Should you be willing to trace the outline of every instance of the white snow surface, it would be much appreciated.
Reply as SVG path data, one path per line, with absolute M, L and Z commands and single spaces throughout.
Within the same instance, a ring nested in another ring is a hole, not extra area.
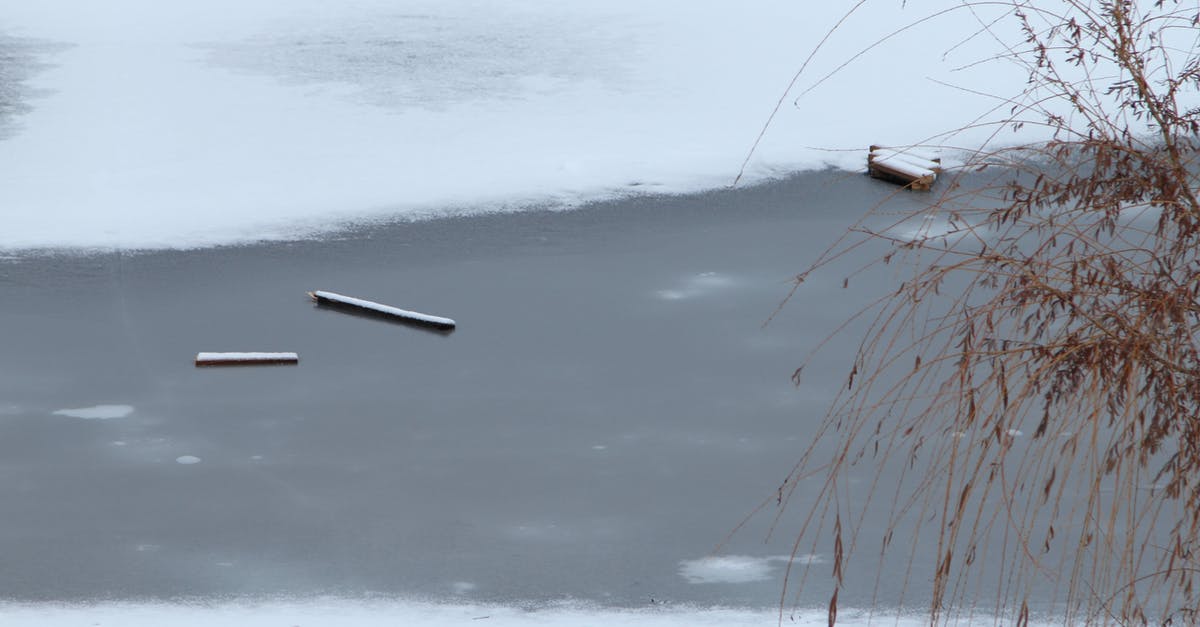
M 342 0 L 182 0 L 176 1 L 0 0 L 3 33 L 72 45 L 41 59 L 53 65 L 30 80 L 32 111 L 15 119 L 17 133 L 0 145 L 0 251 L 52 248 L 183 248 L 311 236 L 350 226 L 455 213 L 559 207 L 632 193 L 696 191 L 730 184 L 779 98 L 783 106 L 748 164 L 748 182 L 828 165 L 862 170 L 868 145 L 981 145 L 994 127 L 941 136 L 990 112 L 999 101 L 964 90 L 1010 97 L 1024 85 L 1021 69 L 998 63 L 957 71 L 1000 50 L 991 35 L 971 36 L 992 18 L 950 0 L 904 4 L 897 0 L 869 0 L 835 31 L 788 91 L 789 82 L 816 46 L 848 9 L 850 4 L 752 0 L 736 4 L 630 0 L 516 0 L 500 3 L 477 0 Z
M 134 411 L 134 407 L 129 405 L 97 405 L 91 407 L 55 410 L 52 415 L 71 417 L 86 420 L 103 420 L 124 418 L 129 415 Z
M 607 609 L 578 604 L 562 604 L 535 610 L 506 606 L 475 604 L 450 605 L 418 601 L 361 601 L 334 599 L 297 602 L 275 601 L 205 605 L 149 604 L 54 605 L 46 604 L 0 604 L 0 627 L 35 625 L 42 627 L 72 627 L 84 625 L 99 627 L 210 627 L 214 625 L 235 625 L 239 627 L 319 626 L 334 625 L 341 627 L 379 627 L 400 625 L 429 626 L 452 625 L 502 627 L 602 625 L 616 627 L 771 627 L 779 624 L 779 608 L 756 610 L 721 608 L 703 608 L 669 605 L 640 610 Z M 929 622 L 918 616 L 898 616 L 881 611 L 873 615 L 847 608 L 840 608 L 837 624 L 852 627 L 873 625 L 895 627 L 918 627 Z M 827 615 L 824 609 L 785 611 L 783 624 L 801 627 L 827 625 Z M 976 615 L 969 620 L 951 621 L 952 625 L 995 624 L 990 617 Z
M 899 173 L 916 178 L 927 176 L 936 175 L 933 170 L 923 167 L 911 164 L 910 162 L 894 157 L 884 157 L 875 159 L 876 163 L 882 164 Z

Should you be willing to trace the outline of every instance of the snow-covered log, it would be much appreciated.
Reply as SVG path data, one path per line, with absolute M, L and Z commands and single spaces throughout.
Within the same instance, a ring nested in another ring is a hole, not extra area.
M 898 183 L 919 190 L 927 190 L 931 187 L 941 169 L 940 159 L 927 159 L 922 156 L 902 150 L 892 149 L 872 145 L 868 155 L 868 172 L 873 177 Z
M 450 330 L 456 328 L 456 323 L 453 319 L 416 312 L 374 302 L 325 291 L 313 291 L 308 294 L 320 305 L 355 310 L 364 314 L 393 318 L 405 322 L 429 326 L 444 330 Z
M 263 365 L 297 364 L 299 360 L 298 354 L 294 352 L 201 352 L 196 355 L 195 366 Z

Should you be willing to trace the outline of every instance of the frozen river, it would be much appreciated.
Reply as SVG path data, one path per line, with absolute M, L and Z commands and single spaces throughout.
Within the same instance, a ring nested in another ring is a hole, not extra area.
M 820 275 L 765 327 L 798 272 L 856 219 L 895 190 L 855 174 L 868 144 L 979 144 L 990 130 L 944 135 L 992 106 L 958 87 L 997 87 L 1003 75 L 955 71 L 988 48 L 970 36 L 983 16 L 958 9 L 933 19 L 892 2 L 854 13 L 806 65 L 804 61 L 846 9 L 762 0 L 735 10 L 691 3 L 416 2 L 116 2 L 0 2 L 0 328 L 7 330 L 0 360 L 0 555 L 0 625 L 307 622 L 376 625 L 400 616 L 419 623 L 773 624 L 805 491 L 769 536 L 774 506 L 730 533 L 774 491 L 807 445 L 848 365 L 852 337 L 833 344 L 800 389 L 789 378 L 807 351 L 887 283 L 843 291 L 840 276 Z M 440 334 L 314 308 L 304 293 L 321 288 L 457 319 L 458 331 Z M 892 623 L 904 598 L 921 611 L 929 583 L 868 576 L 841 596 L 846 608 L 873 606 Z M 190 360 L 199 351 L 297 351 L 299 366 L 197 370 Z M 795 621 L 824 625 L 829 554 L 800 552 L 813 573 L 797 591 Z M 745 167 L 747 186 L 727 191 L 777 101 L 782 105 Z M 935 81 L 887 70 L 902 60 Z M 844 608 L 851 625 L 869 619 Z
M 624 201 L 577 210 L 449 219 L 376 228 L 321 241 L 206 250 L 24 257 L 0 265 L 5 294 L 0 325 L 10 330 L 0 368 L 0 498 L 6 505 L 0 587 L 10 600 L 49 603 L 110 600 L 249 599 L 379 596 L 514 605 L 572 601 L 635 609 L 663 604 L 770 608 L 778 604 L 794 516 L 768 541 L 769 510 L 733 537 L 729 532 L 776 488 L 812 435 L 846 363 L 796 389 L 789 378 L 801 355 L 860 303 L 832 277 L 815 283 L 768 326 L 762 325 L 788 291 L 790 274 L 843 227 L 845 202 L 874 202 L 891 188 L 853 175 L 829 172 L 736 192 Z M 304 293 L 312 289 L 331 289 L 456 318 L 460 328 L 448 335 L 315 308 Z M 295 367 L 196 369 L 191 357 L 210 350 L 287 350 L 301 354 Z M 816 575 L 801 601 L 818 607 L 828 592 L 827 577 Z

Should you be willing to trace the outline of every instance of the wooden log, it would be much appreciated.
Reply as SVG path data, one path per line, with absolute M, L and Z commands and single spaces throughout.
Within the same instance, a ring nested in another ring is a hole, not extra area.
M 299 358 L 297 353 L 293 352 L 199 352 L 194 359 L 196 367 L 219 366 L 274 365 L 298 364 Z
M 394 319 L 407 323 L 433 327 L 442 330 L 452 330 L 456 328 L 456 323 L 453 319 L 406 310 L 370 301 L 325 291 L 313 291 L 308 294 L 317 304 L 337 308 L 352 310 L 370 315 Z

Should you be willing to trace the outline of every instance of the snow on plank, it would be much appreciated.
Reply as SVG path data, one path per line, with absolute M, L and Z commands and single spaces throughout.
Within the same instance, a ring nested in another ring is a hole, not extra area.
M 940 161 L 934 161 L 911 155 L 905 153 L 885 151 L 877 151 L 873 153 L 873 161 L 878 162 L 899 162 L 913 167 L 917 169 L 931 171 L 935 173 L 940 172 Z
M 920 165 L 929 169 L 940 170 L 941 162 L 940 157 L 930 155 L 906 148 L 888 148 L 880 146 L 873 146 L 871 151 L 877 158 L 882 157 L 889 158 L 896 157 L 914 164 Z
M 451 330 L 456 328 L 456 323 L 453 319 L 406 310 L 370 301 L 325 291 L 316 291 L 308 293 L 318 305 L 322 305 L 353 310 L 370 315 L 398 319 L 399 321 L 434 327 L 443 330 Z
M 868 173 L 873 177 L 907 186 L 915 190 L 927 190 L 931 188 L 941 167 L 940 159 L 929 160 L 902 150 L 892 149 L 871 145 L 868 156 Z
M 228 366 L 298 364 L 299 358 L 297 353 L 293 352 L 199 352 L 195 357 L 195 366 Z

